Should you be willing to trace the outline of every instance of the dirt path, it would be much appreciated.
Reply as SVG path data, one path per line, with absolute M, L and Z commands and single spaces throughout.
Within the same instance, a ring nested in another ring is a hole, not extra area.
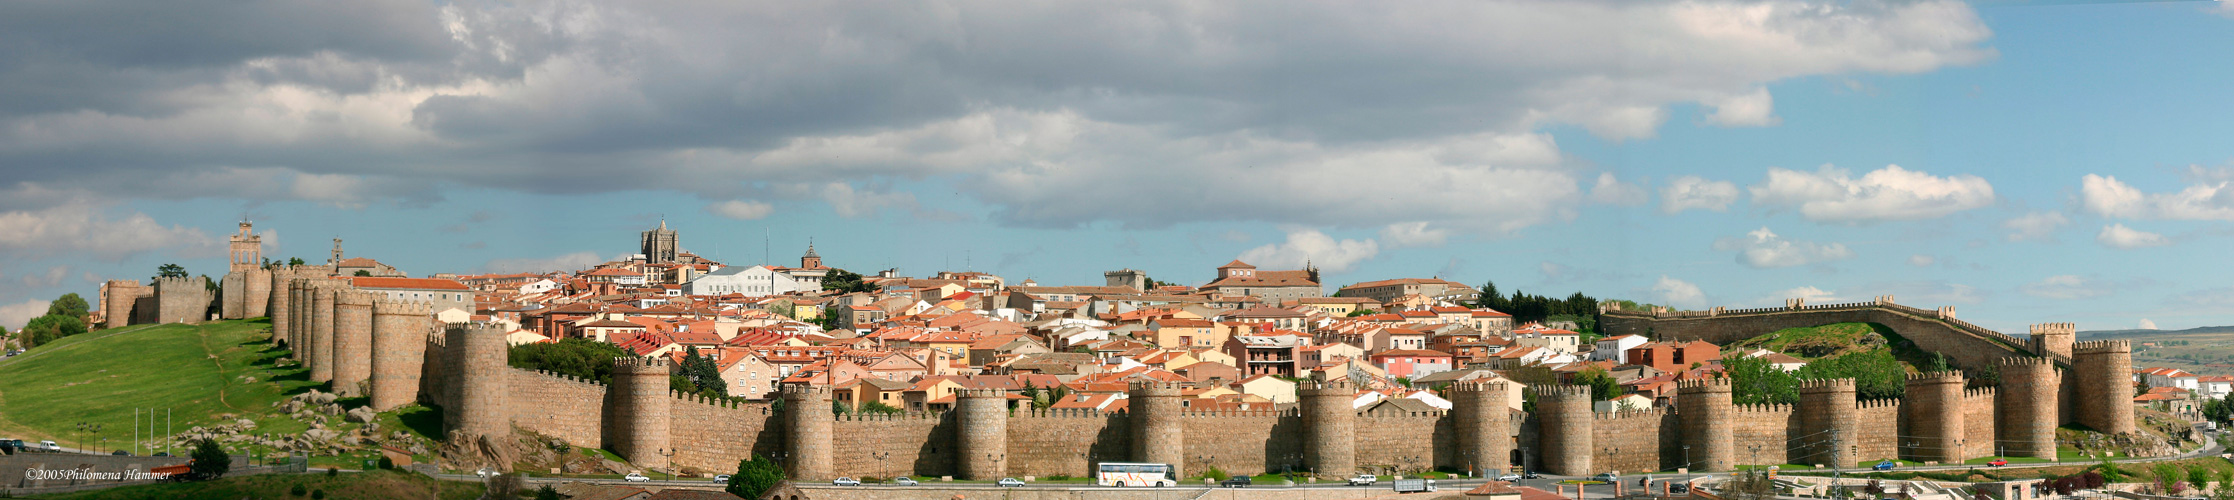
M 241 409 L 232 406 L 226 399 L 227 390 L 231 385 L 232 373 L 226 369 L 222 362 L 222 358 L 217 352 L 212 350 L 209 344 L 210 340 L 206 327 L 196 325 L 195 331 L 205 355 L 216 367 L 217 371 L 220 376 L 218 397 L 221 405 L 236 412 Z

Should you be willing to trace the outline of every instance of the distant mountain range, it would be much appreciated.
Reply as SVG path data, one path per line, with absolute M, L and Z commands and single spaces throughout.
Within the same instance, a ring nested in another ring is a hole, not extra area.
M 2077 332 L 2076 336 L 2084 338 L 2155 337 L 2171 337 L 2196 334 L 2215 334 L 2234 333 L 2234 326 L 2210 326 L 2179 330 L 2158 330 L 2138 329 L 2085 331 Z

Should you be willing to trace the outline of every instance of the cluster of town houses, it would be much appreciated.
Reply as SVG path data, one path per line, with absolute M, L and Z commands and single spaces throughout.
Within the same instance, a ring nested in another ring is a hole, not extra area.
M 664 224 L 643 234 L 643 253 L 581 270 L 539 273 L 434 276 L 427 279 L 460 300 L 436 307 L 444 321 L 487 321 L 508 326 L 512 344 L 526 344 L 576 338 L 610 343 L 637 355 L 683 359 L 694 353 L 714 361 L 732 397 L 770 399 L 786 384 L 827 385 L 838 400 L 858 408 L 872 404 L 913 412 L 949 409 L 956 389 L 1007 388 L 1021 406 L 1124 410 L 1127 383 L 1141 379 L 1188 384 L 1186 407 L 1198 410 L 1267 410 L 1296 402 L 1296 382 L 1309 378 L 1347 378 L 1361 388 L 1356 406 L 1390 405 L 1415 412 L 1449 408 L 1449 402 L 1424 389 L 1448 382 L 1507 377 L 1514 368 L 1539 368 L 1561 378 L 1599 369 L 1628 388 L 1629 395 L 1601 409 L 1663 405 L 1679 380 L 1712 375 L 1724 353 L 1706 342 L 1651 342 L 1633 335 L 1596 338 L 1573 331 L 1574 324 L 1514 324 L 1508 313 L 1472 306 L 1480 292 L 1461 283 L 1434 278 L 1391 279 L 1350 284 L 1328 297 L 1315 269 L 1263 270 L 1237 260 L 1218 267 L 1215 280 L 1199 286 L 1167 285 L 1131 268 L 1107 272 L 1099 286 L 1052 286 L 979 272 L 941 272 L 917 279 L 889 270 L 859 276 L 826 266 L 811 244 L 796 266 L 724 264 L 680 249 L 678 235 Z M 1796 370 L 1800 360 L 1760 350 L 1730 355 L 1757 356 Z M 840 275 L 859 284 L 826 291 L 824 281 Z

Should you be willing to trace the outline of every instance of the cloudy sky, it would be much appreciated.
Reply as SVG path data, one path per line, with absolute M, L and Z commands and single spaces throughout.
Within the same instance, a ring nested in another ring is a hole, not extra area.
M 349 250 L 419 274 L 572 268 L 635 251 L 637 232 L 667 219 L 686 249 L 734 263 L 793 262 L 811 237 L 830 264 L 859 271 L 973 269 L 1052 284 L 1098 284 L 1101 271 L 1132 266 L 1160 280 L 1199 284 L 1234 257 L 1270 268 L 1321 266 L 1331 287 L 1373 279 L 1432 276 L 1547 294 L 1586 293 L 1695 307 L 1856 300 L 1889 293 L 1914 306 L 1957 305 L 1963 318 L 2010 332 L 2034 322 L 2076 321 L 2085 329 L 2234 324 L 2234 283 L 2226 255 L 2234 235 L 2234 58 L 2234 10 L 2216 2 L 1547 1 L 1366 3 L 1232 2 L 350 2 L 273 0 L 245 2 L 11 2 L 0 7 L 0 247 L 0 322 L 12 328 L 64 291 L 91 295 L 100 279 L 145 279 L 163 262 L 218 275 L 225 237 L 242 217 L 268 232 L 268 255 L 322 260 L 337 236 Z

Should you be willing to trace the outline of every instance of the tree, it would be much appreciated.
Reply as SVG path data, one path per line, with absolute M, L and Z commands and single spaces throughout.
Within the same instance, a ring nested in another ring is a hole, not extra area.
M 1726 374 L 1731 378 L 1733 402 L 1740 404 L 1792 404 L 1798 401 L 1797 388 L 1798 378 L 1759 357 L 1723 359 Z
M 614 358 L 635 355 L 613 344 L 582 338 L 564 338 L 555 343 L 534 343 L 511 347 L 509 356 L 509 366 L 532 370 L 541 370 L 595 381 L 602 384 L 610 384 Z
M 903 410 L 886 404 L 879 401 L 871 401 L 862 404 L 858 412 L 864 414 L 899 414 L 904 412 Z
M 367 270 L 358 270 L 354 272 L 353 276 L 360 277 L 369 277 L 373 275 Z
M 27 348 L 38 346 L 87 331 L 87 326 L 81 316 L 54 315 L 50 314 L 31 319 L 23 328 L 20 342 Z
M 553 486 L 546 484 L 537 489 L 534 496 L 534 500 L 563 500 L 564 496 L 557 491 Z
M 1577 374 L 1574 379 L 1574 385 L 1590 386 L 1593 400 L 1604 401 L 1625 395 L 1625 388 L 1620 385 L 1618 381 L 1602 368 L 1591 367 Z
M 1045 408 L 1050 404 L 1046 398 L 1042 390 L 1035 386 L 1030 380 L 1026 380 L 1024 387 L 1020 393 L 1030 400 L 1033 408 Z
M 197 479 L 202 480 L 216 479 L 229 472 L 230 464 L 230 457 L 219 442 L 214 439 L 205 438 L 196 442 L 194 449 L 191 453 L 190 473 Z
M 291 258 L 286 262 L 290 266 L 300 266 L 305 265 L 304 259 L 297 257 L 295 258 Z
M 1765 472 L 1758 470 L 1750 470 L 1745 472 L 1734 474 L 1731 479 L 1725 482 L 1722 495 L 1730 500 L 1769 500 L 1776 497 L 1775 486 L 1772 479 Z
M 725 488 L 726 492 L 748 499 L 758 498 L 769 489 L 784 480 L 784 473 L 778 465 L 755 453 L 750 460 L 741 460 L 735 473 L 731 475 Z
M 728 397 L 726 381 L 721 378 L 718 366 L 712 357 L 701 355 L 696 347 L 690 347 L 681 366 L 681 371 L 694 387 L 691 392 L 717 397 Z
M 1345 316 L 1347 317 L 1356 317 L 1376 314 L 1375 310 L 1364 308 L 1359 308 L 1352 311 Z
M 90 307 L 87 301 L 75 293 L 67 293 L 50 303 L 46 315 L 57 315 L 83 318 L 89 314 Z
M 877 287 L 868 283 L 864 283 L 862 275 L 841 269 L 832 268 L 823 281 L 823 289 L 845 293 L 868 292 L 875 291 Z
M 167 263 L 159 266 L 157 277 L 162 278 L 183 278 L 189 276 L 183 267 L 174 263 Z

